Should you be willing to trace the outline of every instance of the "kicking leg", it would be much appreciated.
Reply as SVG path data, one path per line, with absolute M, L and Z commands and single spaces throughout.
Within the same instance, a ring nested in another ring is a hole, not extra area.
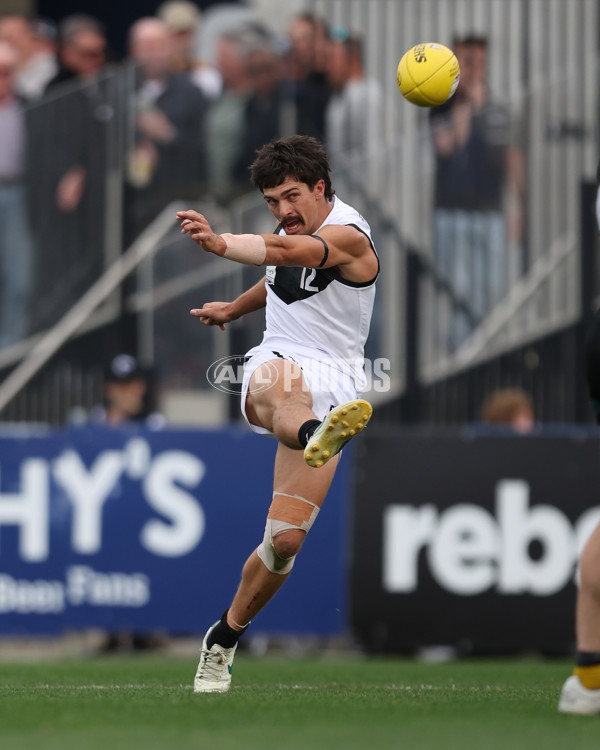
M 312 411 L 313 403 L 312 395 L 304 378 L 300 367 L 292 361 L 278 358 L 264 363 L 255 370 L 251 378 L 245 404 L 247 417 L 252 424 L 259 425 L 274 433 L 278 440 L 286 446 L 297 450 L 304 447 L 300 441 L 298 433 L 301 426 L 308 421 L 320 422 Z
M 252 377 L 246 402 L 246 413 L 251 422 L 260 425 L 273 432 L 282 443 L 290 448 L 303 449 L 306 463 L 311 467 L 320 468 L 341 451 L 346 443 L 363 430 L 372 416 L 372 407 L 368 402 L 358 399 L 333 407 L 323 420 L 318 419 L 312 409 L 312 397 L 299 366 L 288 360 L 279 359 L 267 362 L 257 368 Z M 266 389 L 264 384 L 271 382 L 270 386 Z

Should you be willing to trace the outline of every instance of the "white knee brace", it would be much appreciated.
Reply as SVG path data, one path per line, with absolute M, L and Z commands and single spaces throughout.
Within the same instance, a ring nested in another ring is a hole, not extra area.
M 269 509 L 263 541 L 256 551 L 260 559 L 269 571 L 277 574 L 284 575 L 290 572 L 295 560 L 295 555 L 289 558 L 282 558 L 277 554 L 272 540 L 282 532 L 292 529 L 304 530 L 307 534 L 314 522 L 319 511 L 319 507 L 305 498 L 280 492 L 274 492 L 272 503 Z

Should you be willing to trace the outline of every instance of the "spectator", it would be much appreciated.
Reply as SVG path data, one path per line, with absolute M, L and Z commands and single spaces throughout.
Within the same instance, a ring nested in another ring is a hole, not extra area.
M 48 84 L 47 91 L 71 81 L 85 82 L 91 84 L 79 90 L 80 95 L 71 97 L 67 105 L 70 109 L 69 118 L 73 127 L 65 130 L 66 136 L 62 148 L 64 153 L 71 152 L 71 164 L 58 183 L 56 195 L 57 204 L 60 210 L 66 213 L 74 211 L 79 204 L 85 188 L 86 175 L 83 139 L 85 135 L 85 123 L 96 114 L 91 110 L 99 105 L 102 97 L 98 85 L 98 77 L 106 59 L 106 39 L 101 24 L 91 17 L 80 15 L 66 17 L 60 25 L 60 67 L 58 73 Z M 75 117 L 75 109 L 79 110 Z
M 220 38 L 217 45 L 217 67 L 223 79 L 223 92 L 212 104 L 207 119 L 207 139 L 210 146 L 207 163 L 209 180 L 209 193 L 220 203 L 227 204 L 234 198 L 248 190 L 248 180 L 246 176 L 240 181 L 237 166 L 239 160 L 246 119 L 246 109 L 251 93 L 251 82 L 247 64 L 248 53 L 256 43 L 256 34 L 249 30 L 228 33 Z
M 75 14 L 65 18 L 59 25 L 59 69 L 55 77 L 49 81 L 47 90 L 76 79 L 93 81 L 97 79 L 98 73 L 106 61 L 106 36 L 102 24 L 93 17 L 81 14 Z
M 149 402 L 151 399 L 149 374 L 138 363 L 134 357 L 126 353 L 121 353 L 112 358 L 105 369 L 104 380 L 104 403 L 93 408 L 90 414 L 90 422 L 115 426 L 131 422 L 144 423 L 152 429 L 161 429 L 165 424 L 165 420 L 162 415 L 151 410 Z
M 375 79 L 365 77 L 363 66 L 361 40 L 350 35 L 346 28 L 337 27 L 331 30 L 328 51 L 327 77 L 333 92 L 326 109 L 326 143 L 338 184 L 342 181 L 350 188 L 355 189 L 365 183 L 366 163 L 376 164 L 372 151 L 381 144 L 383 135 L 382 104 L 382 92 L 379 82 Z M 367 178 L 367 190 L 371 183 Z
M 289 70 L 288 75 L 293 84 L 296 119 L 296 133 L 311 135 L 323 142 L 325 139 L 325 112 L 331 93 L 331 89 L 326 75 L 327 61 L 328 30 L 326 22 L 306 12 L 295 17 L 290 24 L 288 32 L 291 47 L 288 60 Z
M 431 118 L 436 164 L 434 210 L 434 259 L 440 274 L 448 283 L 455 300 L 470 302 L 471 312 L 455 309 L 452 314 L 449 330 L 441 345 L 450 353 L 456 350 L 470 334 L 476 324 L 501 302 L 508 290 L 509 268 L 507 245 L 507 227 L 504 215 L 505 194 L 507 186 L 517 204 L 521 204 L 524 180 L 522 155 L 515 145 L 508 112 L 504 107 L 490 101 L 487 86 L 487 42 L 485 38 L 471 36 L 455 41 L 453 47 L 459 61 L 461 79 L 455 96 L 442 106 L 432 109 Z M 518 215 L 511 223 L 512 238 L 520 241 L 521 219 Z
M 52 21 L 42 18 L 34 18 L 31 22 L 31 27 L 34 35 L 36 51 L 26 68 L 21 72 L 20 83 L 24 96 L 30 100 L 37 100 L 42 96 L 49 83 L 58 71 L 57 49 L 58 31 L 56 26 Z
M 0 347 L 4 347 L 23 338 L 28 333 L 29 309 L 31 292 L 32 250 L 26 208 L 26 197 L 24 180 L 26 168 L 26 149 L 24 114 L 15 92 L 15 77 L 19 59 L 17 51 L 6 42 L 0 41 L 0 343 Z
M 256 157 L 256 151 L 266 143 L 288 134 L 286 120 L 289 88 L 283 78 L 283 65 L 273 39 L 257 40 L 255 48 L 250 51 L 246 60 L 246 64 L 253 92 L 247 102 L 244 115 L 244 124 L 240 149 L 235 170 L 236 179 L 242 184 L 249 181 L 249 167 Z
M 0 39 L 9 43 L 17 50 L 19 58 L 18 67 L 15 79 L 15 90 L 21 98 L 27 101 L 34 101 L 40 98 L 44 92 L 48 83 L 58 73 L 58 66 L 56 58 L 56 29 L 51 22 L 40 19 L 35 19 L 31 22 L 24 16 L 16 14 L 4 16 L 0 21 Z
M 157 10 L 156 16 L 165 23 L 171 36 L 172 52 L 173 54 L 171 72 L 188 74 L 192 82 L 199 87 L 204 96 L 208 99 L 214 99 L 220 94 L 222 87 L 221 77 L 215 67 L 202 60 L 197 60 L 194 51 L 194 46 L 201 21 L 201 12 L 196 4 L 187 0 L 167 0 Z
M 89 420 L 91 424 L 115 427 L 138 424 L 153 430 L 160 430 L 167 424 L 164 415 L 150 410 L 151 393 L 149 373 L 140 366 L 135 357 L 126 353 L 120 353 L 112 358 L 107 365 L 104 374 L 104 403 L 93 408 L 90 413 Z M 100 653 L 111 653 L 120 651 L 143 650 L 154 650 L 162 648 L 166 643 L 163 634 L 132 631 L 108 631 L 99 648 Z
M 197 199 L 203 187 L 201 180 L 205 173 L 204 124 L 206 100 L 198 89 L 183 75 L 169 72 L 172 59 L 170 34 L 165 24 L 157 18 L 141 18 L 130 29 L 130 58 L 139 66 L 135 97 L 135 145 L 129 155 L 128 171 L 131 203 L 129 242 L 171 201 L 180 198 Z
M 159 6 L 156 12 L 156 17 L 164 23 L 169 32 L 172 57 L 171 62 L 171 72 L 178 73 L 188 73 L 195 67 L 195 63 L 192 50 L 192 46 L 196 29 L 199 24 L 201 15 L 198 6 L 188 0 L 168 0 Z
M 30 130 L 32 169 L 29 176 L 32 224 L 38 248 L 46 247 L 49 241 L 53 243 L 54 252 L 41 252 L 36 262 L 38 281 L 36 291 L 36 322 L 38 326 L 46 326 L 57 320 L 69 305 L 86 290 L 103 267 L 107 146 L 107 131 L 114 113 L 109 103 L 109 82 L 104 74 L 106 41 L 102 25 L 94 18 L 78 14 L 65 17 L 59 26 L 60 68 L 57 74 L 49 83 L 44 97 L 28 110 L 28 126 Z
M 535 424 L 533 402 L 529 395 L 521 388 L 505 388 L 494 391 L 488 399 L 484 402 L 481 413 L 482 421 L 488 424 L 499 426 L 508 426 L 515 432 L 521 434 L 527 434 L 533 431 Z

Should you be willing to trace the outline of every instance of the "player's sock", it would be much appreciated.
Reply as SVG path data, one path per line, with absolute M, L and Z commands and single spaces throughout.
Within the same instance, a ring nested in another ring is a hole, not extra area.
M 298 432 L 298 439 L 302 447 L 305 448 L 308 442 L 316 430 L 319 425 L 321 424 L 321 420 L 315 419 L 311 419 L 302 424 Z
M 237 644 L 238 640 L 246 631 L 248 624 L 241 630 L 237 630 L 229 626 L 227 622 L 227 615 L 228 609 L 223 614 L 219 623 L 211 631 L 207 640 L 207 646 L 209 650 L 216 643 L 224 648 L 232 648 Z
M 600 688 L 600 652 L 593 652 L 577 651 L 576 658 L 576 666 L 573 673 L 578 677 L 581 683 L 585 688 L 595 690 Z

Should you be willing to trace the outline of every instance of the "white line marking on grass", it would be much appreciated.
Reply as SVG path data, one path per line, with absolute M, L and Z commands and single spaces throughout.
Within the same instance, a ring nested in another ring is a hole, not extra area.
M 316 691 L 325 690 L 329 691 L 333 690 L 360 691 L 366 689 L 405 692 L 432 692 L 450 689 L 454 691 L 459 690 L 474 692 L 488 691 L 492 690 L 501 691 L 505 688 L 498 686 L 459 686 L 453 683 L 446 686 L 435 686 L 430 684 L 404 685 L 393 684 L 375 685 L 368 684 L 360 685 L 347 685 L 337 683 L 333 684 L 311 685 L 294 684 L 290 685 L 279 684 L 275 685 L 256 684 L 252 685 L 232 686 L 231 691 L 247 691 L 260 689 L 269 690 L 273 689 L 294 691 L 299 690 Z M 105 685 L 98 684 L 78 685 L 66 684 L 20 685 L 0 685 L 0 692 L 8 690 L 35 690 L 40 691 L 63 690 L 88 691 L 150 690 L 191 691 L 194 686 L 187 684 L 172 685 L 158 684 L 140 684 L 129 683 L 125 684 Z
M 147 690 L 151 689 L 172 690 L 188 689 L 188 685 L 177 685 L 179 686 L 156 684 L 152 685 L 140 684 L 108 685 L 99 685 L 95 684 L 85 685 L 59 684 L 47 684 L 45 685 L 35 685 L 31 686 L 23 685 L 13 685 L 9 686 L 5 685 L 1 686 L 0 690 L 15 690 L 13 689 L 46 691 L 53 690 L 78 690 L 82 691 L 103 690 Z

